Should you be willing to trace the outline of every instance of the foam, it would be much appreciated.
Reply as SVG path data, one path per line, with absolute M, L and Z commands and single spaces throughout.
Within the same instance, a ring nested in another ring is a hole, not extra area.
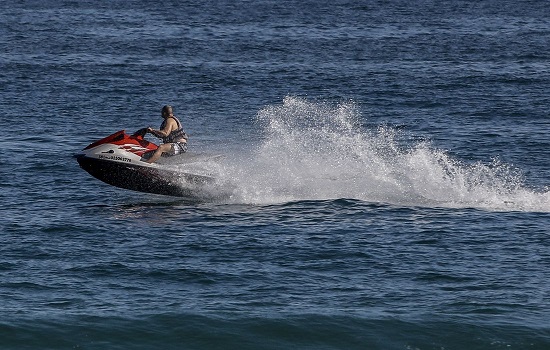
M 231 185 L 231 201 L 236 203 L 267 204 L 303 200 L 350 198 L 371 202 L 381 202 L 395 205 L 464 208 L 472 207 L 492 210 L 550 212 L 550 192 L 536 191 L 525 187 L 521 171 L 495 160 L 468 164 L 449 155 L 446 151 L 435 148 L 428 142 L 411 143 L 394 128 L 383 126 L 373 129 L 364 128 L 361 123 L 362 118 L 356 105 L 351 101 L 333 105 L 321 102 L 312 102 L 302 98 L 286 97 L 281 105 L 270 105 L 259 111 L 257 121 L 263 134 L 260 144 L 249 154 L 230 155 L 214 170 L 221 181 Z

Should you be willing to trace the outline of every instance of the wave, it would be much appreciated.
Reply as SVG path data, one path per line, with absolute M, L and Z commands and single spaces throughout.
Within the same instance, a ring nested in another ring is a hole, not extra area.
M 550 342 L 547 327 L 535 328 L 512 324 L 487 324 L 459 319 L 433 317 L 423 320 L 405 320 L 394 317 L 383 317 L 375 318 L 351 315 L 328 315 L 308 313 L 301 315 L 277 315 L 247 316 L 226 314 L 206 315 L 179 312 L 150 315 L 109 316 L 105 315 L 81 315 L 15 320 L 8 323 L 0 322 L 0 346 L 4 348 L 47 349 L 51 348 L 122 349 L 180 348 L 193 349 L 318 349 L 439 349 L 495 349 L 512 348 L 547 349 Z
M 478 162 L 469 164 L 451 156 L 447 151 L 435 148 L 428 141 L 410 142 L 399 129 L 386 126 L 367 128 L 363 125 L 364 119 L 354 101 L 343 102 L 336 105 L 323 102 L 313 102 L 299 97 L 285 97 L 281 105 L 269 105 L 258 112 L 257 121 L 261 131 L 261 140 L 251 153 L 230 155 L 214 170 L 219 178 L 231 188 L 230 199 L 234 203 L 268 204 L 301 200 L 347 198 L 405 206 L 418 206 L 464 208 L 469 207 L 493 210 L 550 212 L 550 192 L 534 190 L 525 186 L 523 172 L 495 159 L 487 163 Z

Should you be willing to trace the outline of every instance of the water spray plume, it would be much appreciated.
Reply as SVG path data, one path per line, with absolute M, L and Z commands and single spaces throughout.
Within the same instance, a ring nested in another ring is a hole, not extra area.
M 525 187 L 521 173 L 510 166 L 497 161 L 482 163 L 467 164 L 450 156 L 447 152 L 433 147 L 429 142 L 417 142 L 403 141 L 403 134 L 394 128 L 383 126 L 373 129 L 362 127 L 362 117 L 357 106 L 351 101 L 333 105 L 321 102 L 312 102 L 302 98 L 286 97 L 281 105 L 270 105 L 258 112 L 257 121 L 262 133 L 262 141 L 251 154 L 230 156 L 216 170 L 224 183 L 231 184 L 231 201 L 239 203 L 266 204 L 303 200 L 349 198 L 372 202 L 408 206 L 452 207 L 457 208 L 473 207 L 494 210 L 550 211 L 550 192 L 537 192 Z

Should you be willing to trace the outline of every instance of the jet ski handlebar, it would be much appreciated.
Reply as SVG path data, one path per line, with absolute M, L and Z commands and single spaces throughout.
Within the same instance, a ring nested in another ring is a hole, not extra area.
M 148 132 L 148 128 L 142 128 L 138 130 L 131 136 L 135 137 L 139 137 L 143 138 L 147 133 Z

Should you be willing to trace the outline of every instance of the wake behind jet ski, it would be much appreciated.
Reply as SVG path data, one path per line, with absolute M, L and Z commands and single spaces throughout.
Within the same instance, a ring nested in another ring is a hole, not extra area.
M 137 191 L 164 195 L 184 197 L 194 197 L 197 191 L 203 186 L 214 181 L 211 176 L 188 173 L 171 168 L 166 165 L 167 161 L 160 158 L 158 163 L 150 163 L 146 162 L 155 154 L 159 146 L 143 138 L 148 129 L 142 129 L 131 136 L 122 130 L 90 144 L 75 156 L 80 166 L 94 177 L 108 184 L 122 188 Z M 177 163 L 184 163 L 189 160 L 193 161 L 196 156 L 185 152 L 177 156 Z

